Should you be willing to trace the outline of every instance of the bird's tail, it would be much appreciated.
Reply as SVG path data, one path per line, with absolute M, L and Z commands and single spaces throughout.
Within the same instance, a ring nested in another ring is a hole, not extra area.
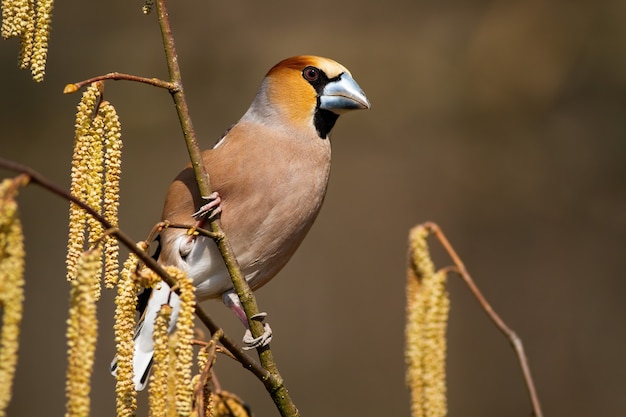
M 169 286 L 162 282 L 159 287 L 151 291 L 150 296 L 142 316 L 135 330 L 134 343 L 133 368 L 133 380 L 137 391 L 143 390 L 147 384 L 148 379 L 153 359 L 153 340 L 154 322 L 157 314 L 163 304 L 169 303 L 172 307 L 172 314 L 168 330 L 169 334 L 173 331 L 180 308 L 180 302 L 177 294 L 170 292 Z M 111 362 L 111 373 L 115 376 L 117 369 L 117 357 Z

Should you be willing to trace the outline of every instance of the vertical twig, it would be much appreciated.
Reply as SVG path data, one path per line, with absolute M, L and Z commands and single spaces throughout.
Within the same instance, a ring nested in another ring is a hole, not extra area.
M 209 196 L 211 192 L 210 179 L 202 158 L 191 120 L 186 102 L 180 69 L 166 4 L 166 0 L 157 0 L 156 6 L 170 77 L 170 82 L 177 87 L 170 90 L 176 107 L 201 196 Z M 250 319 L 253 315 L 259 314 L 259 310 L 252 292 L 242 273 L 228 239 L 223 233 L 219 219 L 212 219 L 210 223 L 210 230 L 214 233 L 224 236 L 216 242 L 230 274 L 233 284 L 247 317 L 253 337 L 257 337 L 263 334 L 264 330 L 262 323 Z M 257 349 L 262 366 L 269 372 L 269 377 L 263 380 L 265 386 L 283 416 L 299 416 L 298 410 L 291 400 L 282 378 L 279 373 L 269 346 L 265 346 Z
M 175 87 L 170 90 L 179 118 L 195 176 L 202 196 L 209 196 L 211 192 L 210 180 L 209 175 L 203 163 L 200 150 L 190 116 L 185 96 L 180 68 L 178 62 L 178 57 L 172 32 L 165 0 L 159 0 L 157 3 L 157 11 L 167 63 L 171 83 Z
M 508 338 L 514 349 L 518 358 L 522 372 L 532 405 L 533 411 L 535 417 L 542 417 L 543 415 L 538 397 L 521 339 L 517 335 L 502 319 L 493 309 L 475 283 L 466 268 L 464 264 L 438 225 L 432 222 L 428 222 L 423 225 L 434 234 L 446 251 L 454 263 L 458 273 L 463 279 L 488 316 L 494 323 L 499 330 Z

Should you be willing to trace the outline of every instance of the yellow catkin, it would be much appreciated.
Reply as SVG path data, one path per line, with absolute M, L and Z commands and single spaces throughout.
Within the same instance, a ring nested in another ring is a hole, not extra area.
M 119 267 L 119 244 L 116 238 L 112 236 L 107 236 L 104 241 L 104 272 L 104 281 L 106 288 L 110 289 L 114 287 L 117 282 Z
M 76 269 L 79 256 L 84 245 L 84 232 L 87 216 L 85 212 L 73 203 L 70 203 L 68 249 L 66 260 L 67 276 L 68 281 L 72 281 L 76 276 Z
M 121 151 L 122 147 L 121 132 L 121 126 L 116 112 L 113 106 L 104 100 L 99 107 L 99 111 L 103 118 L 104 122 L 104 167 L 105 171 L 104 180 L 103 205 L 103 215 L 108 222 L 114 227 L 118 227 L 118 216 L 121 170 Z M 112 288 L 116 282 L 118 274 L 118 265 L 119 245 L 116 239 L 112 236 L 106 236 L 104 243 L 104 280 L 106 288 Z
M 247 417 L 251 416 L 250 410 L 240 398 L 234 394 L 226 391 L 217 392 L 211 393 L 209 399 L 207 406 L 206 415 L 213 417 Z
M 2 20 L 0 28 L 0 34 L 3 38 L 7 39 L 13 36 L 19 35 L 19 31 L 15 28 L 15 16 L 16 12 L 15 7 L 15 0 L 1 0 L 0 5 L 2 12 Z
M 134 417 L 137 405 L 136 398 L 136 393 L 133 381 L 133 363 L 134 343 L 133 339 L 135 324 L 135 313 L 137 298 L 137 293 L 140 287 L 136 282 L 134 275 L 139 263 L 138 257 L 134 254 L 130 254 L 123 267 L 117 287 L 118 291 L 115 302 L 116 306 L 114 330 L 116 343 L 116 358 L 117 362 L 116 375 L 116 417 Z M 140 246 L 144 251 L 145 245 Z
M 93 119 L 85 139 L 87 147 L 85 160 L 83 160 L 84 168 L 83 174 L 86 181 L 83 187 L 84 202 L 85 202 L 98 213 L 102 213 L 102 203 L 104 172 L 104 150 L 103 146 L 104 126 L 104 119 L 98 114 Z M 88 215 L 87 224 L 89 232 L 89 244 L 91 245 L 102 236 L 103 230 L 101 223 L 92 217 Z
M 84 93 L 77 109 L 75 128 L 75 141 L 71 177 L 72 181 L 70 190 L 73 195 L 86 203 L 95 211 L 102 215 L 115 229 L 118 225 L 118 214 L 121 166 L 121 129 L 118 117 L 113 106 L 105 101 L 98 103 L 102 93 L 102 83 L 93 83 Z M 103 252 L 104 280 L 107 288 L 112 288 L 117 280 L 119 265 L 119 245 L 116 238 L 110 234 L 103 237 L 104 229 L 101 223 L 91 216 L 86 215 L 77 205 L 70 204 L 70 226 L 67 261 L 68 279 L 73 279 L 77 258 L 86 242 L 90 246 L 103 239 Z M 98 300 L 100 293 L 100 282 L 95 282 L 94 291 Z
M 1 33 L 2 37 L 6 39 L 19 36 L 25 31 L 28 18 L 28 10 L 29 0 L 2 0 L 1 4 L 2 10 L 2 20 Z
M 67 403 L 66 408 L 66 417 L 88 417 L 90 412 L 90 383 L 94 360 L 97 337 L 97 327 L 96 304 L 93 291 L 93 281 L 99 281 L 101 250 L 97 248 L 83 253 L 78 262 L 76 278 L 71 283 L 70 304 L 67 333 L 68 353 L 68 362 L 66 384 Z
M 180 301 L 181 305 L 179 315 L 176 324 L 176 338 L 177 342 L 176 349 L 176 411 L 178 416 L 190 416 L 192 409 L 193 392 L 192 379 L 193 351 L 194 324 L 195 300 L 195 288 L 184 272 L 174 267 L 167 267 L 166 270 L 178 283 L 180 290 Z
M 20 50 L 18 58 L 18 64 L 21 69 L 30 68 L 34 80 L 39 83 L 44 79 L 50 33 L 51 21 L 53 6 L 53 0 L 2 0 L 2 22 L 0 33 L 4 38 L 20 37 Z
M 71 190 L 72 194 L 86 203 L 105 218 L 115 228 L 118 224 L 119 187 L 121 160 L 121 131 L 118 117 L 112 105 L 105 101 L 99 103 L 97 113 L 95 108 L 102 93 L 102 83 L 94 83 L 85 92 L 78 106 L 75 127 L 75 143 L 72 164 L 72 179 Z M 100 239 L 104 240 L 103 258 L 106 288 L 112 288 L 117 279 L 119 246 L 117 241 L 111 234 L 102 238 L 104 230 L 100 222 L 85 213 L 73 203 L 70 207 L 70 237 L 68 245 L 68 279 L 72 279 L 76 257 L 84 245 L 87 236 L 87 241 L 90 246 Z M 99 297 L 100 283 L 95 283 L 94 291 Z
M 2 314 L 2 326 L 0 334 L 0 384 L 0 417 L 4 417 L 11 397 L 12 385 L 18 358 L 19 334 L 22 317 L 24 293 L 24 250 L 22 229 L 18 214 L 18 207 L 14 198 L 16 193 L 17 187 L 15 180 L 6 179 L 0 185 L 0 310 Z
M 405 333 L 406 340 L 405 357 L 407 365 L 406 381 L 411 393 L 411 417 L 425 417 L 423 406 L 424 398 L 424 387 L 422 375 L 423 352 L 422 341 L 422 327 L 424 323 L 424 315 L 423 303 L 424 294 L 417 274 L 416 259 L 428 259 L 427 254 L 419 251 L 425 249 L 425 241 L 428 234 L 425 229 L 413 229 L 410 236 L 409 263 L 407 275 L 407 315 Z M 426 267 L 426 274 L 435 270 L 431 262 L 431 268 Z M 425 271 L 421 271 L 422 277 Z
M 88 87 L 83 94 L 80 102 L 77 107 L 75 126 L 75 132 L 74 151 L 72 161 L 70 193 L 81 200 L 86 201 L 89 193 L 91 145 L 91 128 L 94 109 L 101 94 L 99 85 L 94 83 Z M 69 219 L 68 250 L 66 261 L 67 269 L 67 280 L 75 279 L 77 261 L 80 255 L 84 250 L 86 234 L 87 214 L 77 205 L 70 203 Z
M 411 409 L 413 417 L 444 417 L 447 413 L 445 374 L 445 364 L 446 344 L 445 337 L 449 308 L 449 300 L 446 288 L 446 275 L 442 272 L 436 272 L 427 245 L 428 230 L 421 225 L 411 230 L 409 240 L 409 260 L 407 288 L 407 306 L 406 341 L 407 383 L 411 392 Z
M 167 407 L 168 378 L 170 363 L 168 329 L 172 311 L 172 307 L 164 303 L 158 313 L 154 325 L 153 340 L 154 338 L 154 349 L 152 373 L 150 379 L 149 399 L 150 409 L 150 415 L 154 417 L 161 417 L 166 415 Z
M 98 213 L 102 213 L 103 176 L 104 178 L 104 155 L 102 139 L 104 132 L 104 121 L 102 117 L 96 116 L 92 122 L 87 140 L 88 142 L 87 157 L 84 161 L 86 166 L 86 182 L 84 185 L 84 201 Z M 92 216 L 87 216 L 88 243 L 89 247 L 93 246 L 101 237 L 104 230 L 102 224 Z M 100 299 L 101 286 L 100 281 L 94 281 L 93 289 L 96 300 Z M 98 261 L 102 269 L 102 258 Z
M 429 416 L 445 416 L 447 412 L 445 368 L 446 348 L 446 341 L 445 336 L 449 311 L 449 299 L 446 288 L 446 273 L 439 270 L 429 281 L 427 290 L 429 303 L 425 317 L 425 329 L 424 340 L 428 342 L 428 349 L 425 349 L 424 366 L 427 371 L 425 377 L 426 387 L 425 391 L 426 407 Z
M 177 411 L 178 406 L 177 401 L 177 391 L 178 391 L 176 375 L 177 363 L 176 365 L 177 357 L 177 333 L 170 334 L 168 341 L 168 348 L 169 366 L 167 382 L 166 407 L 167 409 L 164 417 L 180 417 Z
M 23 21 L 23 27 L 24 29 L 20 36 L 20 48 L 18 58 L 18 65 L 20 69 L 24 70 L 30 67 L 31 59 L 33 53 L 35 26 L 36 21 L 35 10 L 35 0 L 27 0 L 26 2 L 25 14 Z
M 53 6 L 53 0 L 37 0 L 35 11 L 35 24 L 34 39 L 31 60 L 30 58 L 31 71 L 33 78 L 36 82 L 40 82 L 44 79 L 50 33 L 50 29 Z
M 204 370 L 208 363 L 210 358 L 209 349 L 210 345 L 200 349 L 199 349 L 196 360 L 197 360 L 197 364 L 199 372 L 201 372 Z M 211 340 L 209 343 L 213 343 Z

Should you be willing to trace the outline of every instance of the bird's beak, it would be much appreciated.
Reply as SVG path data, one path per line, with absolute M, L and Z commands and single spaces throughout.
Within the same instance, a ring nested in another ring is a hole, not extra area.
M 349 110 L 362 109 L 370 109 L 370 104 L 367 98 L 361 88 L 349 74 L 344 72 L 339 78 L 327 84 L 324 88 L 320 97 L 320 108 L 331 111 L 337 114 L 340 114 Z

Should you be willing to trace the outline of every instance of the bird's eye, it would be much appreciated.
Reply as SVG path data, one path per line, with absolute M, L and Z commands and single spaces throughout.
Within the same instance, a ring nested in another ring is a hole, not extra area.
M 317 81 L 320 75 L 320 70 L 317 68 L 311 66 L 307 66 L 303 71 L 303 76 L 307 81 L 312 82 Z

